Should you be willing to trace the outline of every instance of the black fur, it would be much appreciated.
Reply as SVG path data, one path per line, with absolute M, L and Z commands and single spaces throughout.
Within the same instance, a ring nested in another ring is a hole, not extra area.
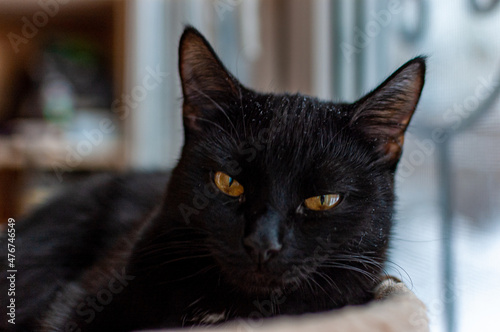
M 298 94 L 284 95 L 258 93 L 244 87 L 226 70 L 204 38 L 194 28 L 186 28 L 180 42 L 179 67 L 184 96 L 185 143 L 180 161 L 170 175 L 132 175 L 97 179 L 56 199 L 18 223 L 17 238 L 19 272 L 17 330 L 65 331 L 73 327 L 88 331 L 114 331 L 161 327 L 173 327 L 215 323 L 240 317 L 254 318 L 322 311 L 369 301 L 382 273 L 391 230 L 394 196 L 393 180 L 406 128 L 416 106 L 424 81 L 425 60 L 420 58 L 409 61 L 378 88 L 354 104 L 337 104 Z M 245 191 L 241 197 L 228 197 L 215 187 L 212 176 L 219 171 L 225 172 L 242 184 Z M 330 193 L 341 194 L 342 202 L 332 210 L 314 211 L 305 208 L 303 202 L 310 197 Z M 250 238 L 257 243 L 257 251 L 273 248 L 273 254 L 268 261 L 248 250 L 244 240 Z M 2 265 L 2 295 L 6 292 Z M 168 180 L 165 197 L 161 192 Z M 2 311 L 6 307 L 2 296 Z

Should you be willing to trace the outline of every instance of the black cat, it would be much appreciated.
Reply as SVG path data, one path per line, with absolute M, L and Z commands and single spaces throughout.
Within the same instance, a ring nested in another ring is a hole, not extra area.
M 419 56 L 405 64 L 375 90 L 353 104 L 332 103 L 301 95 L 259 93 L 242 86 L 224 67 L 208 43 L 195 29 L 187 27 L 180 40 L 179 67 L 184 98 L 183 110 L 185 142 L 179 162 L 171 174 L 139 174 L 99 177 L 62 195 L 17 223 L 17 313 L 15 330 L 80 331 L 114 331 L 161 327 L 174 327 L 216 323 L 240 317 L 254 318 L 322 311 L 371 301 L 373 288 L 380 280 L 390 237 L 394 196 L 394 173 L 401 154 L 404 133 L 415 109 L 424 83 L 425 59 Z M 1 266 L 2 321 L 5 317 L 6 267 Z

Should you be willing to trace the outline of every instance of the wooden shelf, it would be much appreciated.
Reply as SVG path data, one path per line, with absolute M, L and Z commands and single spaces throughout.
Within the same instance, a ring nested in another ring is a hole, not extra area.
M 75 142 L 50 138 L 38 140 L 31 140 L 21 136 L 17 136 L 6 138 L 0 138 L 0 169 L 23 170 L 23 169 L 54 170 L 62 169 L 66 172 L 74 171 L 89 170 L 101 171 L 106 170 L 118 170 L 123 168 L 123 156 L 120 152 L 120 141 L 116 139 L 104 141 L 97 146 L 90 144 L 86 144 L 83 150 L 80 142 Z M 91 153 L 86 154 L 86 149 L 90 146 Z M 80 154 L 79 151 L 85 151 Z
M 38 54 L 47 41 L 56 38 L 62 40 L 79 39 L 91 41 L 102 58 L 111 76 L 113 99 L 122 95 L 124 86 L 125 56 L 125 1 L 117 0 L 40 1 L 36 0 L 0 0 L 0 122 L 6 119 L 12 120 L 12 113 L 17 96 L 13 89 L 13 82 L 31 67 L 34 55 Z M 18 210 L 20 193 L 25 175 L 35 170 L 44 172 L 69 171 L 101 171 L 122 169 L 126 162 L 123 136 L 115 135 L 111 136 L 96 145 L 91 145 L 91 152 L 78 153 L 79 146 L 83 144 L 81 140 L 72 140 L 63 134 L 55 135 L 19 134 L 15 129 L 11 135 L 0 135 L 0 216 L 14 217 Z M 39 3 L 51 5 L 45 7 Z M 124 129 L 116 132 L 123 133 Z M 46 120 L 36 119 L 42 122 Z

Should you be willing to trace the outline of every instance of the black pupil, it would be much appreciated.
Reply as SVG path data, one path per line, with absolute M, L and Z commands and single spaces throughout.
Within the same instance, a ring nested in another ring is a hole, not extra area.
M 232 177 L 229 177 L 229 182 L 228 180 L 229 184 L 229 188 L 232 184 L 233 182 L 234 181 Z
M 324 205 L 325 201 L 325 195 L 321 195 L 320 198 L 321 205 Z

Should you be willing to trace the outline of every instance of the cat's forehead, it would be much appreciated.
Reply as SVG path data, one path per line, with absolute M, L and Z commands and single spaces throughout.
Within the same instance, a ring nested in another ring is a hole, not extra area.
M 342 116 L 345 112 L 345 105 L 321 101 L 319 99 L 299 94 L 289 95 L 291 94 L 273 95 L 257 95 L 250 98 L 243 111 L 244 115 L 244 121 L 243 125 L 254 127 L 260 130 L 272 132 L 275 136 L 286 136 L 277 138 L 285 139 L 297 137 L 289 134 L 295 133 L 296 134 L 302 133 L 308 135 L 312 135 L 320 132 L 326 129 L 334 129 L 335 126 L 340 124 Z
M 285 94 L 281 95 L 252 93 L 241 97 L 237 104 L 224 110 L 218 109 L 219 121 L 217 125 L 207 121 L 206 127 L 207 132 L 200 136 L 201 140 L 198 146 L 200 153 L 213 162 L 214 169 L 221 170 L 235 177 L 240 176 L 242 172 L 246 174 L 253 174 L 258 178 L 274 179 L 277 181 L 283 177 L 285 182 L 290 183 L 290 179 L 304 177 L 314 173 L 321 174 L 330 170 L 359 164 L 355 153 L 357 142 L 349 127 L 349 115 L 351 105 L 322 101 L 316 98 L 297 94 Z M 338 174 L 330 174 L 331 178 L 336 178 Z
M 314 98 L 298 94 L 292 95 L 253 95 L 244 102 L 240 113 L 236 112 L 235 124 L 238 132 L 235 138 L 239 141 L 237 146 L 232 145 L 229 151 L 224 151 L 241 160 L 243 165 L 249 165 L 266 173 L 273 172 L 287 174 L 291 171 L 301 172 L 337 162 L 336 157 L 342 154 L 345 149 L 349 135 L 345 135 L 346 127 L 345 113 L 347 112 L 347 105 L 324 102 Z
M 245 111 L 245 116 L 242 130 L 249 142 L 256 138 L 264 139 L 271 151 L 280 148 L 296 149 L 296 154 L 302 149 L 312 150 L 319 149 L 324 149 L 332 137 L 339 135 L 345 125 L 343 116 L 347 110 L 347 106 L 330 102 L 324 102 L 312 97 L 297 94 L 291 95 L 286 94 L 282 95 L 263 95 L 253 98 Z

